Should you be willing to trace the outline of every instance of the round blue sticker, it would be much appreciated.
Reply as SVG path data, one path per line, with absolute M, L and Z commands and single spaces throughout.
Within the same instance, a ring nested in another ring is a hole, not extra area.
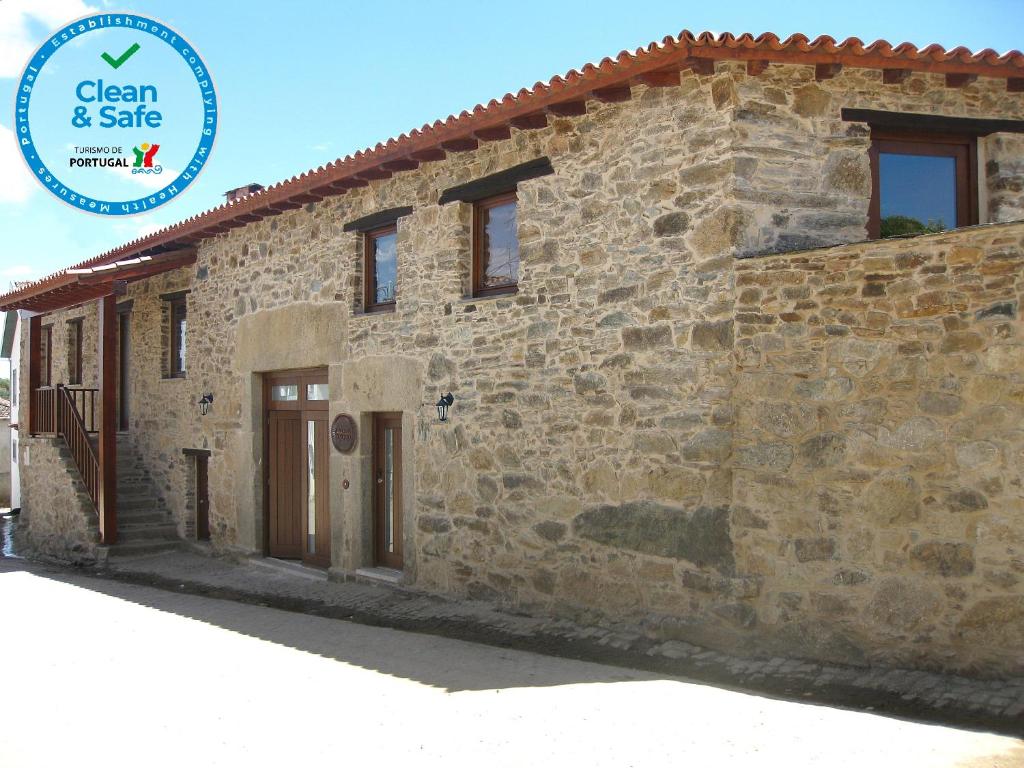
M 217 130 L 218 102 L 213 80 L 201 56 L 184 37 L 160 21 L 129 13 L 102 13 L 77 19 L 54 32 L 29 60 L 15 92 L 14 131 L 19 147 L 34 177 L 57 198 L 80 210 L 101 215 L 122 216 L 146 213 L 176 198 L 194 181 L 210 159 Z

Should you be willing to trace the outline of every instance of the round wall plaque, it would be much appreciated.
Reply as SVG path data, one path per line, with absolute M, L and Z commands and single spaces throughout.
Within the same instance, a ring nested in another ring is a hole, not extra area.
M 349 414 L 340 414 L 332 421 L 331 432 L 331 439 L 336 450 L 342 453 L 348 453 L 352 451 L 356 445 L 358 432 L 355 420 Z

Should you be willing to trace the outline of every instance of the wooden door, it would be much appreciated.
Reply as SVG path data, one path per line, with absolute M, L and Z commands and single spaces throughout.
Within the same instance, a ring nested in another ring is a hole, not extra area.
M 128 431 L 130 422 L 129 418 L 130 344 L 130 313 L 126 310 L 118 313 L 118 374 L 117 381 L 118 431 Z
M 399 570 L 403 569 L 402 460 L 402 431 L 400 414 L 376 414 L 374 418 L 373 473 L 375 564 Z
M 274 557 L 301 559 L 308 564 L 330 566 L 329 451 L 327 372 L 320 370 L 269 374 L 265 380 L 265 402 L 267 413 L 266 463 L 267 467 L 267 553 Z
M 287 558 L 301 558 L 303 554 L 303 522 L 301 513 L 302 503 L 303 465 L 300 413 L 295 411 L 271 411 L 269 415 L 269 444 L 268 448 L 269 486 L 269 554 L 274 557 Z
M 208 456 L 204 454 L 196 454 L 196 540 L 206 541 L 210 540 L 209 513 L 208 470 Z

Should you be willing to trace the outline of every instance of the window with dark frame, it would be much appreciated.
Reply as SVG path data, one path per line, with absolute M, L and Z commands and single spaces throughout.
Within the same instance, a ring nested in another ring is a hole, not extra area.
M 386 311 L 394 309 L 396 301 L 397 263 L 397 225 L 393 224 L 364 233 L 364 312 Z
M 52 326 L 46 326 L 41 329 L 39 362 L 40 366 L 40 387 L 49 387 L 52 383 Z
M 172 378 L 183 378 L 186 373 L 186 323 L 187 317 L 186 298 L 183 296 L 169 300 L 170 329 L 170 348 L 169 373 Z
M 68 320 L 68 350 L 69 374 L 68 383 L 72 385 L 81 385 L 83 381 L 83 324 L 82 319 Z
M 517 227 L 517 196 L 514 191 L 474 201 L 473 234 L 473 295 L 482 296 L 515 292 L 518 284 L 520 260 Z
M 976 140 L 973 136 L 903 131 L 873 130 L 871 151 L 872 195 L 869 212 L 869 234 L 873 239 L 903 235 L 938 232 L 978 223 L 977 166 Z

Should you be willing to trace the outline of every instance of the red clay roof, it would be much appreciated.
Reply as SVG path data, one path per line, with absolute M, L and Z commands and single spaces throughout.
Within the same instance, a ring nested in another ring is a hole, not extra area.
M 526 89 L 433 123 L 278 183 L 252 195 L 216 207 L 75 265 L 79 269 L 179 247 L 329 196 L 417 167 L 419 163 L 443 158 L 446 152 L 475 150 L 479 142 L 508 138 L 509 127 L 534 128 L 545 126 L 548 114 L 582 114 L 587 99 L 613 101 L 628 98 L 624 87 L 640 83 L 671 85 L 673 73 L 689 68 L 703 73 L 718 60 L 744 60 L 753 74 L 768 63 L 834 66 L 823 78 L 835 73 L 834 65 L 889 70 L 910 70 L 965 76 L 946 83 L 962 85 L 977 76 L 1006 79 L 1008 91 L 1024 92 L 1024 54 L 1015 50 L 1001 55 L 989 48 L 975 53 L 963 47 L 947 50 L 935 43 L 919 49 L 911 43 L 891 44 L 881 39 L 868 45 L 853 37 L 840 42 L 826 35 L 812 40 L 798 33 L 782 40 L 776 34 L 693 34 L 684 30 L 678 37 L 668 37 L 632 52 L 622 51 L 615 59 L 607 58 Z M 67 282 L 66 269 L 0 297 L 0 310 Z

